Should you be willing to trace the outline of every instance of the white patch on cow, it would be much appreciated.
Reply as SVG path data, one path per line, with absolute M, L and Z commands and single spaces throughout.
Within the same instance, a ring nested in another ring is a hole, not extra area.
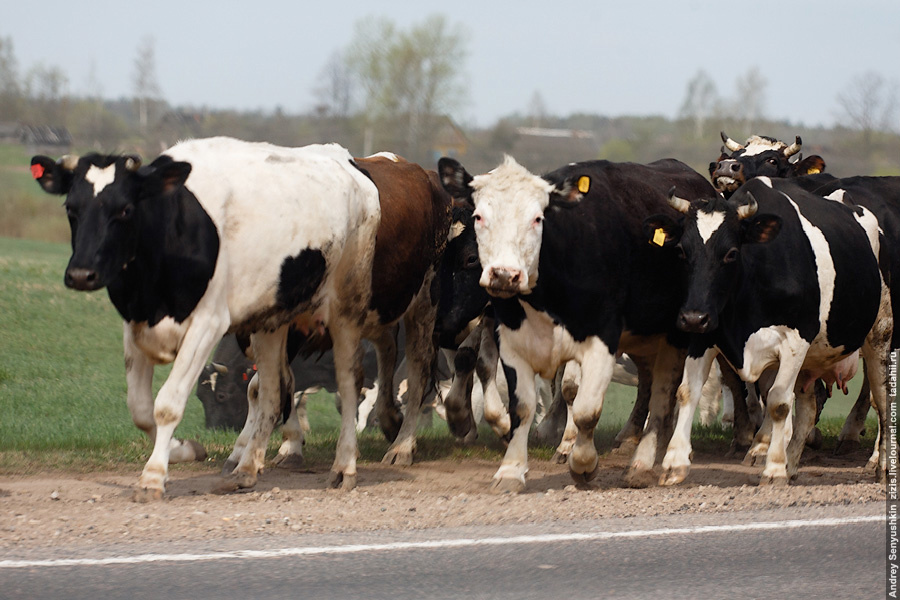
M 804 232 L 813 250 L 816 264 L 816 270 L 820 292 L 820 301 L 819 314 L 820 332 L 816 339 L 824 343 L 826 332 L 826 326 L 833 298 L 836 273 L 833 259 L 829 245 L 822 231 L 811 223 L 802 213 L 797 204 L 785 194 L 784 196 L 790 203 L 798 215 Z
M 113 183 L 115 178 L 115 164 L 104 168 L 100 168 L 94 165 L 89 168 L 85 175 L 85 180 L 93 185 L 94 189 L 94 195 L 96 196 L 100 194 L 104 188 Z
M 379 157 L 384 158 L 393 162 L 399 162 L 399 158 L 396 154 L 389 152 L 379 152 L 367 158 L 374 158 Z
M 846 192 L 842 189 L 838 189 L 823 198 L 830 200 L 835 201 L 839 203 L 843 203 L 844 197 Z
M 719 211 L 708 212 L 702 211 L 697 211 L 697 228 L 703 242 L 706 244 L 724 221 L 724 213 Z
M 771 141 L 757 136 L 753 136 L 748 139 L 742 155 L 745 156 L 754 156 L 767 151 L 783 151 L 787 146 L 784 142 L 778 141 Z
M 478 218 L 475 227 L 480 259 L 484 268 L 481 284 L 486 286 L 491 272 L 502 269 L 520 274 L 519 293 L 528 293 L 537 283 L 537 272 L 543 226 L 539 220 L 549 203 L 549 194 L 553 189 L 553 185 L 519 165 L 512 157 L 506 156 L 502 164 L 487 174 L 475 176 L 470 184 L 473 189 L 473 200 Z
M 770 177 L 766 176 L 760 176 L 756 178 L 756 179 L 762 183 L 764 185 L 770 188 L 774 188 L 773 183 Z

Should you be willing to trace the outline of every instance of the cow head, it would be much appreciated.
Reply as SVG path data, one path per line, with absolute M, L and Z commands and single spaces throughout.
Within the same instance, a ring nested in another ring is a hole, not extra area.
M 135 256 L 141 220 L 148 218 L 153 209 L 144 205 L 172 194 L 183 185 L 191 170 L 191 164 L 173 161 L 167 157 L 161 157 L 148 167 L 141 167 L 140 158 L 133 156 L 104 156 L 92 154 L 83 157 L 65 156 L 57 162 L 45 156 L 34 156 L 31 161 L 32 175 L 46 192 L 66 196 L 65 206 L 71 229 L 72 254 L 65 275 L 65 286 L 79 290 L 97 290 L 105 286 L 128 266 Z
M 669 193 L 669 205 L 684 215 L 677 220 L 667 215 L 653 215 L 644 221 L 644 233 L 658 246 L 673 248 L 683 261 L 687 275 L 688 293 L 677 320 L 678 329 L 693 333 L 708 333 L 718 328 L 718 316 L 738 283 L 741 271 L 741 248 L 746 243 L 765 243 L 775 238 L 782 227 L 780 217 L 768 214 L 757 214 L 757 202 L 749 191 L 741 190 L 728 200 L 718 196 L 693 202 L 674 196 L 674 187 Z
M 709 166 L 711 182 L 718 190 L 728 197 L 747 181 L 758 176 L 765 176 L 781 178 L 799 176 L 823 172 L 825 168 L 824 160 L 818 154 L 802 159 L 801 155 L 794 163 L 789 160 L 800 151 L 802 143 L 800 136 L 796 136 L 794 143 L 790 144 L 765 136 L 751 136 L 743 146 L 721 132 L 721 136 L 725 146 L 719 158 Z M 725 153 L 727 149 L 731 154 Z
M 582 197 L 570 181 L 562 182 L 558 187 L 539 176 L 533 174 L 507 155 L 503 163 L 489 173 L 472 177 L 456 160 L 444 158 L 439 161 L 439 172 L 444 187 L 456 200 L 470 203 L 473 208 L 474 228 L 482 270 L 479 282 L 492 296 L 507 298 L 519 294 L 529 294 L 537 283 L 539 258 L 544 224 L 544 211 L 551 205 L 577 202 Z
M 441 347 L 455 348 L 468 332 L 469 325 L 481 315 L 489 301 L 488 293 L 479 285 L 482 270 L 474 228 L 473 208 L 464 204 L 458 204 L 453 207 L 450 234 L 447 245 L 442 257 L 438 276 L 440 281 L 441 291 L 435 330 L 439 334 Z

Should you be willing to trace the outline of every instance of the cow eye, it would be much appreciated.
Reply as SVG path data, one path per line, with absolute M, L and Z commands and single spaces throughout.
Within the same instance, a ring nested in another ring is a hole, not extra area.
M 478 263 L 478 256 L 474 254 L 466 257 L 465 262 L 465 267 L 470 268 L 476 266 Z
M 122 208 L 116 216 L 116 220 L 128 220 L 133 216 L 134 206 L 131 204 L 127 204 Z
M 473 213 L 473 219 L 475 223 L 481 223 L 482 221 L 482 216 L 481 214 L 476 212 L 477 213 Z
M 738 258 L 739 252 L 737 248 L 731 248 L 726 254 L 723 259 L 723 263 L 727 263 L 726 264 L 735 262 Z
M 674 248 L 675 248 L 676 256 L 677 254 L 678 258 L 683 260 L 686 259 L 686 254 L 682 245 L 681 244 L 677 244 Z
M 544 217 L 541 215 L 537 215 L 539 216 L 536 216 L 533 222 L 533 226 L 538 226 L 542 224 Z
M 777 163 L 776 159 L 774 158 L 770 158 L 765 161 L 770 165 L 775 166 Z

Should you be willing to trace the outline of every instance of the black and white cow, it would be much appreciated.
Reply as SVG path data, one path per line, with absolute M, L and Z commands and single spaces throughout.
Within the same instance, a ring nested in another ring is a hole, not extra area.
M 676 258 L 654 254 L 642 233 L 643 218 L 667 208 L 666 193 L 673 185 L 686 197 L 708 197 L 715 192 L 704 178 L 679 161 L 666 160 L 646 165 L 597 161 L 571 164 L 541 178 L 507 157 L 501 165 L 487 174 L 472 177 L 457 161 L 445 157 L 438 162 L 443 187 L 457 200 L 466 200 L 474 206 L 474 225 L 482 269 L 480 284 L 488 290 L 499 327 L 500 359 L 509 385 L 512 435 L 505 457 L 493 480 L 494 489 L 519 491 L 525 488 L 528 434 L 535 412 L 535 391 L 530 384 L 536 372 L 549 379 L 570 359 L 582 364 L 581 385 L 570 410 L 578 433 L 568 458 L 569 471 L 578 483 L 594 478 L 599 466 L 593 435 L 619 352 L 649 359 L 653 375 L 649 422 L 625 479 L 634 486 L 650 483 L 658 442 L 681 376 L 685 351 L 677 347 L 686 341 L 674 326 L 683 291 Z
M 258 366 L 258 398 L 250 404 L 247 422 L 225 467 L 230 473 L 222 489 L 253 486 L 263 466 L 268 438 L 292 398 L 293 382 L 286 358 L 285 338 L 290 325 L 305 333 L 328 332 L 332 337 L 338 384 L 345 408 L 329 485 L 348 489 L 355 486 L 357 457 L 355 415 L 358 390 L 354 370 L 362 337 L 370 338 L 379 350 L 380 368 L 393 370 L 393 333 L 401 316 L 407 324 L 407 354 L 416 357 L 414 393 L 423 393 L 433 352 L 431 338 L 435 308 L 430 285 L 449 225 L 449 199 L 422 169 L 386 159 L 411 178 L 395 184 L 408 192 L 380 194 L 380 188 L 343 147 L 331 144 L 291 149 L 222 137 L 181 142 L 144 167 L 135 157 L 91 155 L 57 161 L 39 155 L 32 159 L 32 174 L 47 192 L 67 195 L 65 205 L 71 225 L 73 253 L 65 274 L 66 285 L 83 291 L 105 288 L 123 319 L 128 403 L 134 422 L 154 440 L 154 448 L 137 485 L 135 500 L 157 500 L 164 494 L 168 462 L 196 458 L 195 446 L 172 438 L 188 396 L 215 344 L 229 331 L 251 338 L 251 352 Z M 391 400 L 383 419 L 396 439 L 385 459 L 410 461 L 415 440 L 400 434 L 400 412 Z M 174 362 L 171 372 L 154 401 L 150 390 L 154 364 Z M 416 230 L 417 236 L 394 234 Z
M 844 194 L 850 194 L 854 203 L 864 207 L 874 214 L 883 233 L 882 262 L 891 270 L 887 279 L 890 290 L 894 321 L 900 320 L 900 177 L 867 177 L 863 176 L 840 178 L 825 173 L 825 161 L 817 154 L 792 163 L 789 159 L 801 150 L 801 140 L 799 136 L 790 144 L 767 136 L 753 135 L 743 144 L 737 143 L 722 132 L 721 136 L 730 155 L 723 151 L 717 162 L 710 163 L 710 174 L 713 184 L 727 198 L 745 182 L 757 176 L 789 178 L 800 187 L 817 195 L 840 201 Z M 855 405 L 838 437 L 837 453 L 851 451 L 859 446 L 859 436 L 865 425 L 865 419 L 870 403 L 868 386 L 863 386 Z M 900 349 L 900 328 L 894 328 L 891 344 L 892 350 Z M 876 445 L 873 461 L 877 459 L 878 449 Z
M 767 368 L 777 369 L 768 395 L 767 410 L 773 426 L 761 483 L 785 483 L 797 474 L 800 455 L 816 415 L 816 379 L 829 383 L 847 381 L 857 369 L 860 351 L 869 363 L 868 378 L 884 434 L 886 411 L 886 364 L 893 324 L 889 293 L 878 262 L 880 245 L 878 224 L 873 214 L 862 207 L 824 199 L 806 192 L 788 180 L 759 177 L 744 184 L 727 200 L 718 196 L 690 201 L 671 195 L 670 204 L 684 215 L 678 221 L 664 214 L 646 220 L 647 233 L 666 239 L 660 254 L 679 254 L 688 276 L 688 294 L 678 316 L 679 328 L 695 334 L 685 367 L 689 397 L 679 396 L 680 406 L 676 428 L 663 462 L 662 484 L 676 484 L 685 478 L 690 467 L 690 425 L 712 362 L 719 351 L 745 382 L 756 382 Z M 795 422 L 791 418 L 795 395 L 797 404 Z M 885 462 L 881 461 L 879 477 L 883 477 Z

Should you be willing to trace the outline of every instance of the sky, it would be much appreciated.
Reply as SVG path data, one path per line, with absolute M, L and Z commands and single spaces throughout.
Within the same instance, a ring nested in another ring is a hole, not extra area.
M 515 113 L 526 114 L 537 92 L 549 114 L 562 116 L 582 112 L 609 116 L 648 115 L 676 117 L 685 97 L 688 82 L 702 70 L 713 80 L 719 97 L 736 98 L 736 80 L 757 67 L 766 81 L 764 116 L 810 126 L 832 126 L 842 115 L 837 97 L 850 89 L 855 78 L 874 71 L 900 91 L 900 3 L 896 0 L 756 0 L 752 2 L 711 2 L 703 0 L 471 1 L 392 0 L 388 2 L 275 0 L 252 2 L 193 0 L 147 2 L 44 0 L 38 3 L 4 1 L 0 11 L 0 37 L 11 39 L 21 76 L 35 66 L 58 67 L 69 77 L 68 93 L 116 98 L 134 96 L 134 64 L 141 41 L 152 35 L 156 56 L 156 73 L 163 97 L 170 105 L 271 111 L 278 107 L 289 114 L 309 112 L 317 102 L 314 91 L 322 82 L 322 72 L 330 57 L 351 43 L 356 22 L 381 17 L 406 30 L 439 13 L 465 33 L 466 58 L 460 69 L 468 99 L 452 117 L 462 124 L 489 127 L 502 117 Z

